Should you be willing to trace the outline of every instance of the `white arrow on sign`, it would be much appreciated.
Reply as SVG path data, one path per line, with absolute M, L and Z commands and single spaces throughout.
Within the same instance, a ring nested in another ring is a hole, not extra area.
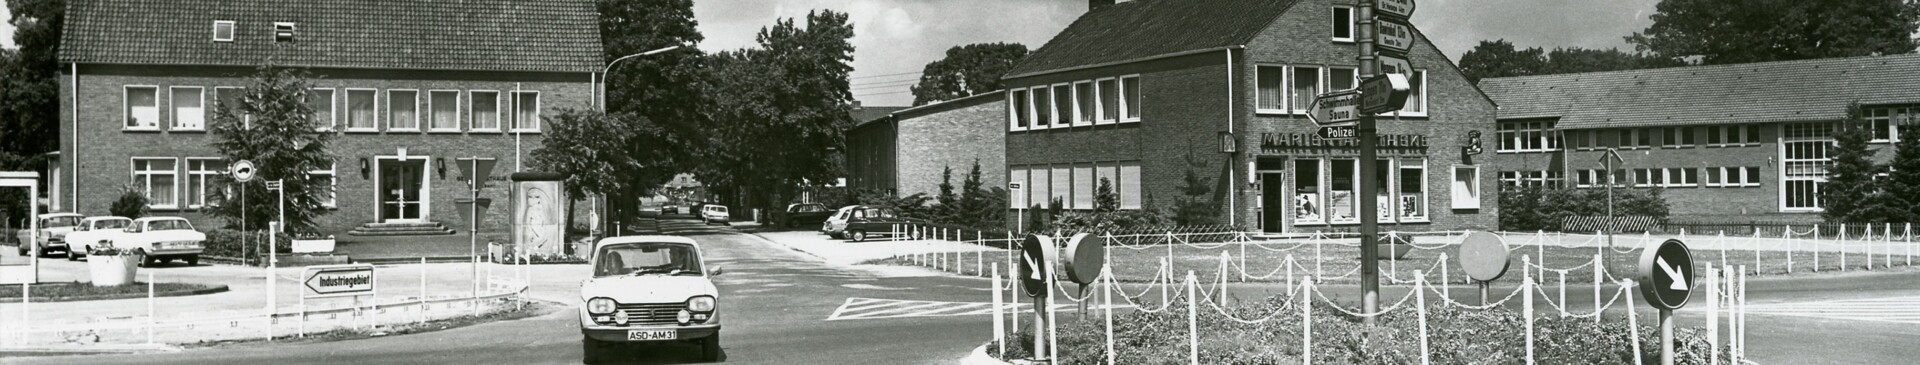
M 1027 265 L 1030 271 L 1029 279 L 1038 280 L 1044 280 L 1044 273 L 1040 263 L 1030 257 L 1023 260 Z
M 1376 30 L 1374 42 L 1376 46 L 1401 53 L 1409 52 L 1412 47 L 1414 40 L 1413 30 L 1410 25 L 1395 20 L 1381 19 L 1375 19 Z
M 1316 124 L 1321 126 L 1338 125 L 1356 121 L 1360 118 L 1358 102 L 1360 98 L 1358 90 L 1349 89 L 1331 92 L 1319 95 L 1310 105 L 1308 115 Z
M 1664 257 L 1656 258 L 1656 263 L 1673 281 L 1668 287 L 1673 290 L 1688 290 L 1688 286 L 1680 270 L 1667 263 Z

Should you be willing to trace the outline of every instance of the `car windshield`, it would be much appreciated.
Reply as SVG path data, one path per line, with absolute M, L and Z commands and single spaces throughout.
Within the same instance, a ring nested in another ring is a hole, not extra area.
M 42 219 L 41 224 L 42 228 L 72 227 L 78 225 L 82 219 L 82 217 L 74 216 L 62 216 L 58 217 L 53 217 Z
M 185 220 L 156 220 L 148 222 L 146 231 L 182 230 L 192 230 L 193 228 L 189 222 Z
M 130 225 L 131 220 L 123 219 L 112 219 L 108 220 L 98 220 L 93 223 L 93 229 L 123 229 Z
M 870 219 L 879 218 L 895 218 L 893 211 L 887 209 L 873 208 L 863 209 L 863 213 L 855 216 Z
M 723 206 L 707 206 L 704 210 L 715 213 L 727 213 L 728 208 Z
M 697 252 L 693 246 L 680 243 L 645 242 L 604 245 L 596 256 L 595 269 L 595 277 L 627 275 L 645 275 L 649 274 L 672 275 L 688 274 L 699 275 L 702 269 Z
M 815 204 L 804 204 L 800 205 L 796 205 L 793 210 L 793 212 L 801 213 L 822 212 L 827 210 L 824 206 Z

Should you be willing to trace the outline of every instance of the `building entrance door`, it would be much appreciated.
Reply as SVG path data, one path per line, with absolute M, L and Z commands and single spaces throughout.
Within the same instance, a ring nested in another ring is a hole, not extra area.
M 1260 218 L 1262 231 L 1270 233 L 1280 233 L 1286 231 L 1284 218 L 1290 209 L 1288 192 L 1285 185 L 1288 180 L 1285 169 L 1286 160 L 1282 158 L 1263 157 L 1256 160 L 1255 168 L 1259 179 L 1261 213 Z
M 378 192 L 379 216 L 381 221 L 390 223 L 401 222 L 420 222 L 424 220 L 424 205 L 427 198 L 425 186 L 425 175 L 426 159 L 381 159 L 378 164 Z

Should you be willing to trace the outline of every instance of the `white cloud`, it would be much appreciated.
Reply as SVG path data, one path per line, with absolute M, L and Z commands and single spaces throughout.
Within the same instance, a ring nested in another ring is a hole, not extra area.
M 4 6 L 0 6 L 0 48 L 18 48 L 14 43 L 13 36 L 15 31 L 13 26 L 7 20 L 11 19 L 10 10 Z

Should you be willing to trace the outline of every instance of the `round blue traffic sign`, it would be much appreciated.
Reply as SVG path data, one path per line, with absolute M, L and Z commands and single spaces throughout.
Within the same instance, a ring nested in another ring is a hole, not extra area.
M 1661 309 L 1673 310 L 1683 307 L 1687 302 L 1695 281 L 1695 272 L 1689 250 L 1684 243 L 1676 239 L 1671 239 L 1645 249 L 1639 263 L 1641 282 L 1641 292 L 1651 306 Z

